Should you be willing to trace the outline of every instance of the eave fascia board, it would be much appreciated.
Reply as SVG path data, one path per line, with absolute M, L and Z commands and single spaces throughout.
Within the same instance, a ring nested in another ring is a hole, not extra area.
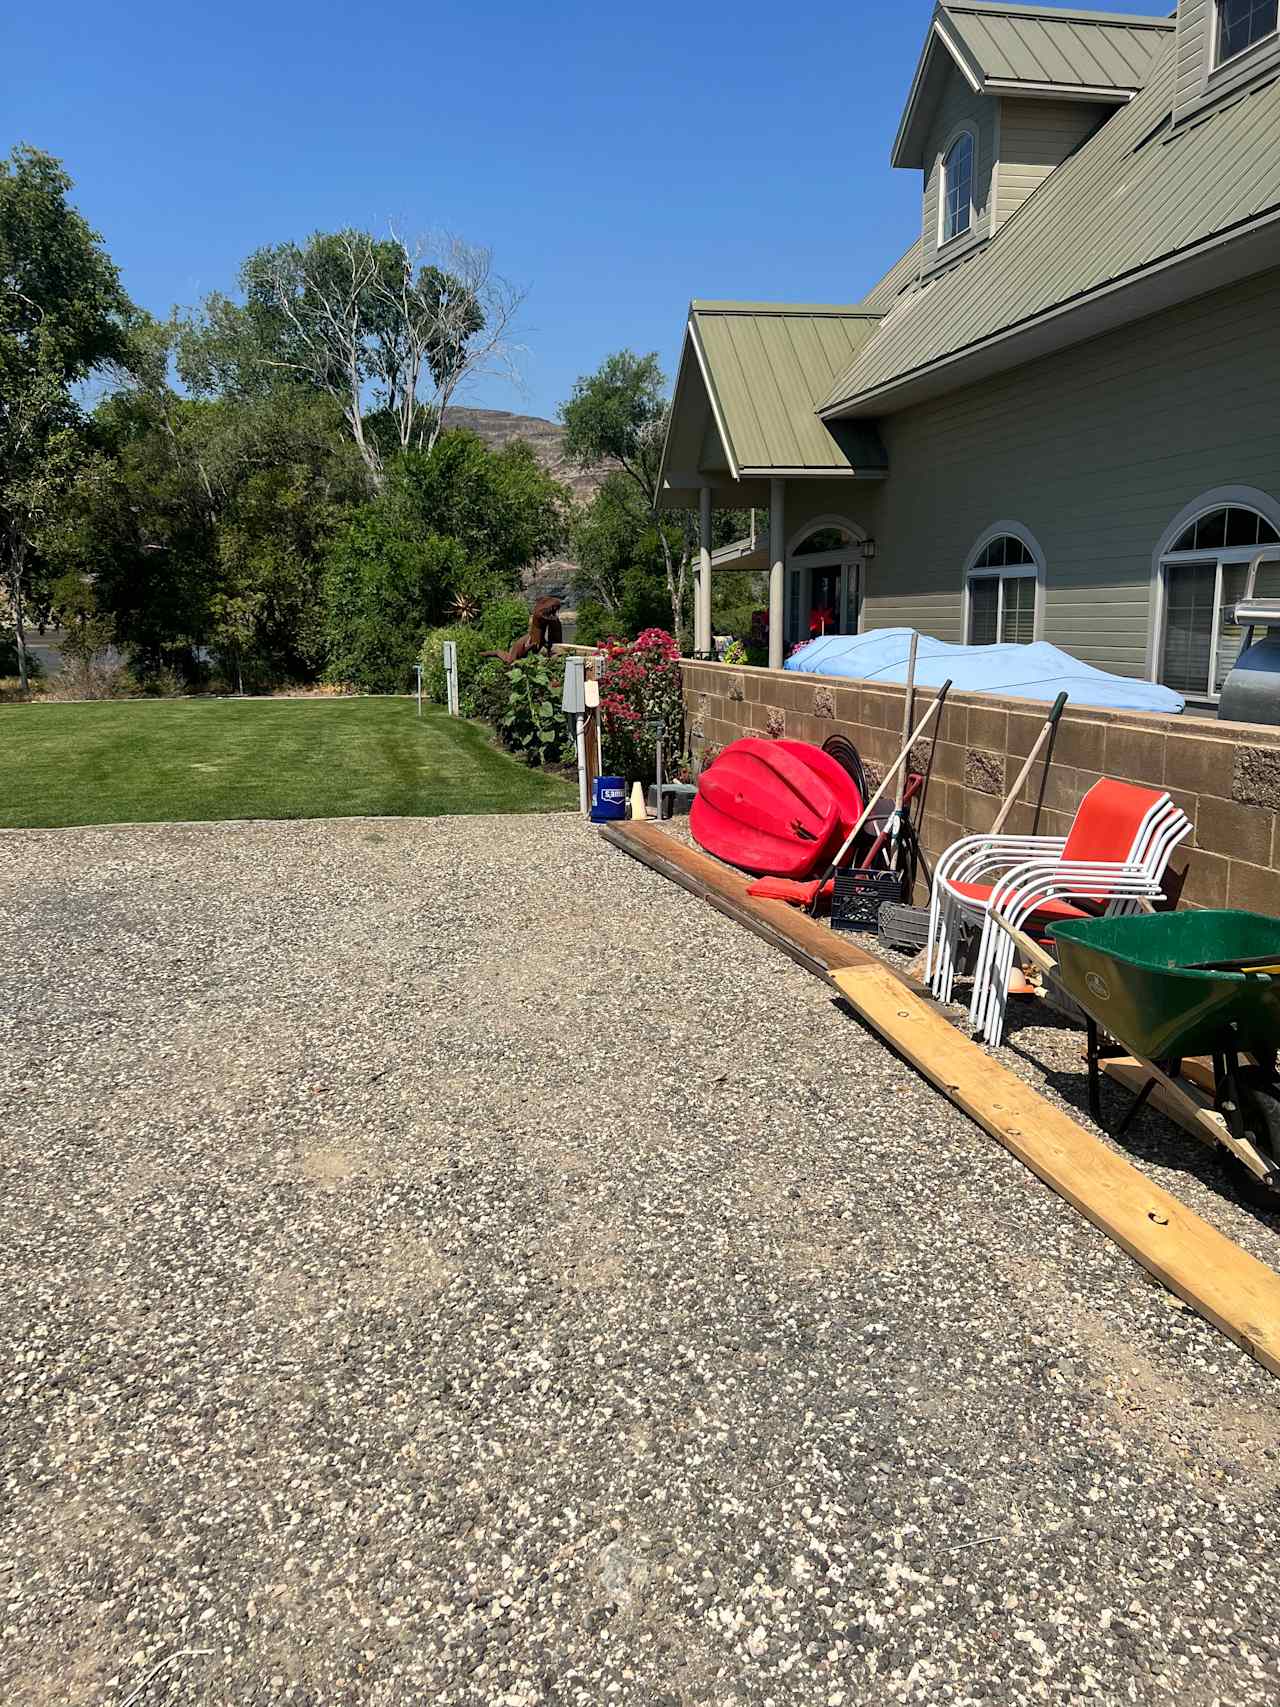
M 739 467 L 723 410 L 713 380 L 709 363 L 703 348 L 695 311 L 691 308 L 688 326 L 689 341 L 694 351 L 717 429 L 728 464 L 731 477 L 735 482 L 741 478 Z
M 937 42 L 942 44 L 965 78 L 974 93 L 980 93 L 982 86 L 981 68 L 975 65 L 953 32 L 946 28 L 944 9 L 939 5 L 935 10 L 898 129 L 890 158 L 892 167 L 916 167 L 920 162 L 906 157 L 908 140 L 916 122 L 917 110 L 926 77 L 931 65 Z
M 1280 205 L 1263 216 L 1107 284 L 902 376 L 817 411 L 823 421 L 872 417 L 903 409 L 1096 337 L 1280 264 Z
M 802 479 L 829 480 L 877 480 L 886 478 L 888 470 L 860 470 L 848 466 L 832 467 L 808 467 L 760 466 L 741 469 L 742 479 L 782 478 L 795 480 Z
M 1095 86 L 987 78 L 983 84 L 983 92 L 995 95 L 1033 99 L 1072 100 L 1121 106 L 1130 103 L 1140 91 L 1138 87 Z
M 687 323 L 685 337 L 682 343 L 681 353 L 672 400 L 658 473 L 658 486 L 660 490 L 669 483 L 668 461 L 677 412 L 685 385 L 686 366 L 690 341 L 689 328 Z

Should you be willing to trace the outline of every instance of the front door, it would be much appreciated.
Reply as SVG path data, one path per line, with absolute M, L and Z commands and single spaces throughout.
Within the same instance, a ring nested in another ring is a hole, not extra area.
M 860 612 L 861 558 L 840 554 L 824 555 L 820 557 L 796 555 L 788 572 L 786 634 L 789 648 L 827 634 L 858 633 Z

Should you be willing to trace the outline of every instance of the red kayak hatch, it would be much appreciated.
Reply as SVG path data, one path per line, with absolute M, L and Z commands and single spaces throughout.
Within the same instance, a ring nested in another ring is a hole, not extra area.
M 749 872 L 799 878 L 808 877 L 832 849 L 840 832 L 841 806 L 827 781 L 781 742 L 746 737 L 730 745 L 701 775 L 691 813 L 691 831 L 698 844 L 715 857 Z

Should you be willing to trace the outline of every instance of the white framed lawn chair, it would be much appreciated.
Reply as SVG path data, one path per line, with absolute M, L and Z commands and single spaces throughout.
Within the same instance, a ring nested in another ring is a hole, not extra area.
M 927 974 L 936 998 L 951 1000 L 963 927 L 979 925 L 981 933 L 970 1008 L 971 1025 L 995 1045 L 1001 1039 L 1009 977 L 1014 965 L 1015 943 L 995 922 L 996 915 L 1015 926 L 1036 929 L 1059 920 L 1109 913 L 1131 913 L 1163 897 L 1163 878 L 1174 849 L 1190 834 L 1193 826 L 1167 793 L 1104 777 L 1085 794 L 1067 837 L 971 836 L 952 845 L 938 862 L 933 888 Z

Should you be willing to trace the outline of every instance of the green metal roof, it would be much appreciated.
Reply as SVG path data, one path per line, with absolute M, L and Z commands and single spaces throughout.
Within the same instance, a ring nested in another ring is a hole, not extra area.
M 925 164 L 922 151 L 941 88 L 957 67 L 975 93 L 1008 96 L 1092 96 L 1100 102 L 1122 103 L 1143 87 L 1156 56 L 1175 31 L 1175 19 L 1014 4 L 990 4 L 980 0 L 938 0 L 891 155 L 894 166 L 919 168 Z
M 919 237 L 914 243 L 863 299 L 860 306 L 865 310 L 885 314 L 896 306 L 900 296 L 917 281 L 921 273 L 924 247 L 923 237 Z
M 1082 306 L 1105 290 L 1207 246 L 1217 237 L 1242 234 L 1280 208 L 1280 82 L 1265 84 L 1180 126 L 1171 125 L 1176 45 L 1171 35 L 1165 37 L 1144 91 L 1106 123 L 1082 149 L 1056 169 L 994 238 L 965 261 L 907 292 L 832 387 L 820 407 L 824 411 L 885 411 L 896 387 L 1069 306 Z
M 946 4 L 940 7 L 985 81 L 1047 84 L 1067 88 L 1103 88 L 1122 91 L 1142 88 L 1161 42 L 1173 33 L 1175 20 L 1118 14 L 1065 11 L 1033 6 L 983 4 L 976 0 Z
M 888 461 L 875 430 L 832 429 L 816 416 L 816 405 L 828 394 L 835 376 L 847 369 L 879 324 L 879 316 L 857 306 L 740 304 L 696 301 L 691 305 L 689 331 L 735 478 L 781 471 L 846 473 L 883 471 Z

